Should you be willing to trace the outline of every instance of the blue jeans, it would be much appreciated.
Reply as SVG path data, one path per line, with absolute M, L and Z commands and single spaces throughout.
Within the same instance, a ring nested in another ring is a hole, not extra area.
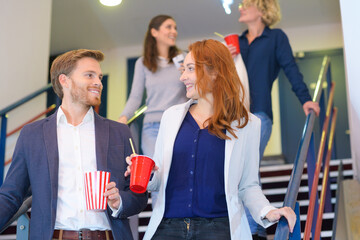
M 260 150 L 259 148 L 260 153 L 259 166 L 265 150 L 267 144 L 271 135 L 272 127 L 272 122 L 270 118 L 263 112 L 258 112 L 253 114 L 258 117 L 261 121 L 261 127 L 260 146 Z M 256 234 L 263 237 L 266 237 L 266 230 L 261 226 L 256 223 L 252 217 L 248 209 L 246 207 L 245 210 L 252 234 Z M 259 178 L 259 184 L 260 182 L 260 176 Z
M 254 113 L 254 115 L 258 117 L 261 121 L 261 127 L 260 146 L 260 155 L 259 166 L 264 153 L 266 147 L 271 135 L 272 129 L 272 120 L 268 117 L 266 113 L 262 112 Z
M 143 154 L 152 158 L 153 158 L 155 147 L 155 145 L 159 129 L 160 123 L 158 122 L 149 122 L 143 124 L 141 146 Z M 158 193 L 153 191 L 151 193 L 152 205 L 154 209 L 154 207 L 157 199 Z
M 155 145 L 159 129 L 160 123 L 158 122 L 151 122 L 147 123 L 144 123 L 143 126 L 142 131 L 142 135 L 141 146 L 143 154 L 151 158 L 153 157 L 154 153 Z
M 229 220 L 227 216 L 222 218 L 164 218 L 158 227 L 152 239 L 153 240 L 227 240 L 231 239 L 230 233 Z

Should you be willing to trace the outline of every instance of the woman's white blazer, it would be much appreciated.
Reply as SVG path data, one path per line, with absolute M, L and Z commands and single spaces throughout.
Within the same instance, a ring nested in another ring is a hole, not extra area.
M 243 128 L 239 129 L 235 128 L 237 121 L 232 124 L 236 134 L 237 139 L 227 132 L 231 140 L 226 140 L 225 147 L 224 175 L 226 200 L 232 240 L 238 239 L 247 240 L 252 238 L 250 229 L 244 209 L 244 205 L 249 209 L 255 221 L 265 227 L 269 227 L 272 223 L 263 218 L 270 210 L 274 209 L 264 195 L 259 184 L 259 162 L 260 120 L 249 112 L 249 123 Z M 151 218 L 143 240 L 150 240 L 156 231 L 163 217 L 165 209 L 165 192 L 172 159 L 174 143 L 179 129 L 190 106 L 194 101 L 190 100 L 183 104 L 173 106 L 164 112 L 160 125 L 159 133 L 157 138 L 153 160 L 160 169 L 155 172 L 153 177 L 148 186 L 148 191 L 159 191 L 158 198 L 153 210 Z

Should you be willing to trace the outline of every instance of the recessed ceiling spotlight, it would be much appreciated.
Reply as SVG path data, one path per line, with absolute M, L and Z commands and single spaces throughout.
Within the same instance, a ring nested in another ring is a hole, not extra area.
M 123 1 L 121 0 L 100 0 L 100 4 L 101 3 L 106 6 L 114 6 L 118 5 Z
M 222 4 L 224 9 L 226 13 L 227 14 L 231 14 L 231 11 L 230 6 L 233 4 L 233 0 L 222 0 Z

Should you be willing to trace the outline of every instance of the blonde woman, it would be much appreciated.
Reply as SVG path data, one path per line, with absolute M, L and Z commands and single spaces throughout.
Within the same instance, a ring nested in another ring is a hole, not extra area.
M 260 161 L 271 134 L 273 121 L 271 97 L 271 91 L 273 83 L 278 76 L 280 69 L 282 69 L 290 82 L 293 90 L 303 107 L 304 113 L 307 115 L 312 108 L 318 116 L 320 110 L 318 104 L 312 101 L 311 96 L 295 61 L 288 38 L 284 32 L 280 29 L 270 28 L 280 20 L 280 8 L 277 0 L 244 0 L 239 6 L 240 17 L 238 22 L 246 24 L 247 28 L 239 37 L 240 51 L 248 74 L 250 97 L 250 111 L 261 120 Z M 266 233 L 263 228 L 259 234 L 257 225 L 248 213 L 251 228 L 254 235 L 254 239 L 265 239 Z M 236 48 L 230 45 L 229 49 L 233 56 L 235 56 Z M 261 237 L 258 238 L 257 234 Z

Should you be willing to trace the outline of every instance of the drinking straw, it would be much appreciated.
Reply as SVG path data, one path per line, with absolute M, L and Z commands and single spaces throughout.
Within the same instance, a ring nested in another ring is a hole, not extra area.
M 135 154 L 136 154 L 133 144 L 131 138 L 129 138 L 130 144 L 134 155 Z
M 225 37 L 221 34 L 217 32 L 214 32 L 214 34 L 222 38 L 223 38 Z

